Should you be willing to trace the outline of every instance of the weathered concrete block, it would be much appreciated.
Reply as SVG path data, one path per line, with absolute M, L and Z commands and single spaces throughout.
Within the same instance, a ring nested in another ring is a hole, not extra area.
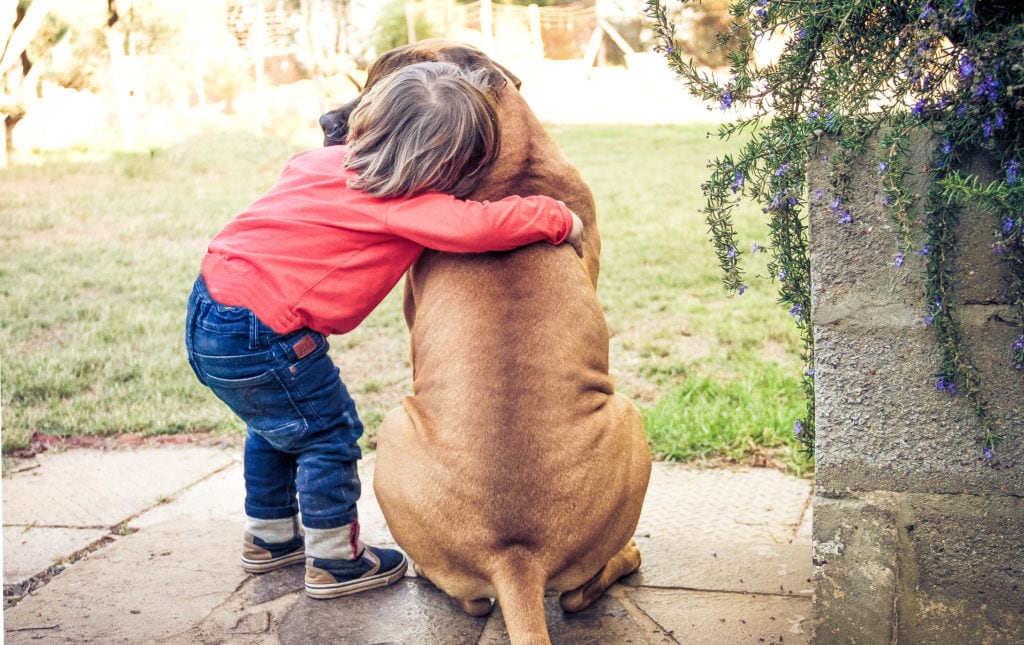
M 814 500 L 813 532 L 814 594 L 814 642 L 829 645 L 891 643 L 895 632 L 895 606 L 898 596 L 898 534 L 896 523 L 898 503 L 895 495 L 882 492 L 833 499 L 817 493 Z
M 1024 643 L 1024 498 L 1007 496 L 941 495 L 910 495 L 901 496 L 898 523 L 901 597 L 899 626 L 900 642 L 915 643 L 985 642 L 1004 643 Z
M 813 537 L 815 642 L 833 645 L 872 643 L 1024 643 L 1024 524 L 1024 499 L 1014 496 L 932 495 L 878 491 L 834 498 L 819 494 L 815 497 Z
M 987 463 L 975 439 L 981 428 L 968 401 L 936 389 L 934 331 L 924 326 L 862 327 L 846 323 L 820 326 L 815 329 L 816 365 L 816 479 L 819 490 L 835 495 L 848 491 L 884 490 L 941 493 L 971 493 L 986 489 L 1005 494 L 1024 495 L 1024 434 L 1008 428 L 1007 439 L 999 448 L 996 463 Z M 975 346 L 977 360 L 991 365 L 1000 347 L 1008 347 L 1012 339 L 1004 326 L 988 321 L 966 320 L 967 338 L 983 337 L 988 340 Z M 1004 419 L 1012 419 L 1020 405 L 1024 385 L 1018 375 L 1013 382 L 1003 381 L 990 395 L 991 408 Z

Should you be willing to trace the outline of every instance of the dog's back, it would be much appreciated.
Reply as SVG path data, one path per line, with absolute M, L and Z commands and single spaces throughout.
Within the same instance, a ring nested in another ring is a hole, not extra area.
M 460 255 L 426 251 L 411 270 L 406 283 L 405 311 L 412 338 L 414 393 L 386 418 L 378 434 L 375 491 L 396 542 L 414 559 L 418 569 L 472 613 L 480 613 L 497 596 L 513 642 L 547 642 L 543 605 L 544 590 L 575 590 L 595 576 L 629 542 L 637 523 L 649 475 L 650 458 L 639 413 L 627 399 L 615 393 L 608 371 L 608 330 L 596 293 L 600 246 L 591 191 L 514 89 L 508 85 L 497 101 L 502 131 L 502 155 L 473 199 L 498 199 L 510 194 L 545 194 L 563 200 L 586 223 L 583 261 L 569 248 L 540 243 L 506 253 Z

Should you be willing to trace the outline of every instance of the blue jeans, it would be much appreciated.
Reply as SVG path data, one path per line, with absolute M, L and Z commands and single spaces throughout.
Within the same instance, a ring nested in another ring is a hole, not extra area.
M 364 430 L 354 404 L 328 353 L 328 343 L 324 335 L 306 328 L 282 335 L 263 324 L 249 309 L 219 305 L 210 296 L 202 276 L 195 283 L 188 305 L 185 338 L 189 363 L 200 381 L 233 410 L 248 426 L 244 452 L 245 514 L 257 519 L 281 519 L 295 516 L 301 508 L 302 524 L 310 528 L 325 529 L 339 528 L 357 518 L 356 502 L 361 491 L 356 462 L 362 456 L 357 441 Z

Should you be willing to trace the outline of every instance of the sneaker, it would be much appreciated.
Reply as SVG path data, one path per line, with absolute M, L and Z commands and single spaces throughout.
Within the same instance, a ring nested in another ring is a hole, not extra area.
M 305 586 L 307 595 L 317 599 L 329 599 L 393 584 L 403 577 L 407 568 L 407 559 L 400 551 L 366 546 L 360 557 L 354 560 L 342 559 L 323 559 L 310 557 L 306 558 Z
M 246 532 L 243 544 L 243 552 L 241 558 L 241 563 L 244 570 L 250 573 L 265 573 L 294 563 L 301 562 L 305 557 L 303 536 L 297 536 L 287 542 L 279 543 L 268 543 Z

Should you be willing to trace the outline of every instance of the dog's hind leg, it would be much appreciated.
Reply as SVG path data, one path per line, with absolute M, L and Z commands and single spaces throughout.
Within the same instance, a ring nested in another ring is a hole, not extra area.
M 474 617 L 481 617 L 489 614 L 493 607 L 493 600 L 487 597 L 472 599 L 468 599 L 449 596 L 456 605 L 457 605 L 467 614 Z M 417 576 L 433 584 L 434 584 L 418 565 L 414 562 L 413 567 Z
M 456 598 L 451 599 L 467 614 L 474 617 L 480 617 L 488 615 L 491 611 L 493 606 L 493 601 L 489 598 L 466 599 Z
M 595 576 L 578 588 L 562 593 L 559 599 L 561 608 L 567 612 L 577 612 L 583 610 L 604 594 L 607 589 L 619 579 L 637 570 L 641 563 L 641 555 L 635 541 L 631 539 L 628 544 L 607 563 Z

